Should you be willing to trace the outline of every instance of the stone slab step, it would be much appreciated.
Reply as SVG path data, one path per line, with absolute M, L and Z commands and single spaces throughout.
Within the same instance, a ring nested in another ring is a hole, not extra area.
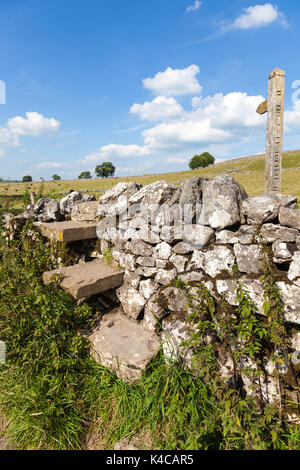
M 45 285 L 49 285 L 58 276 L 60 286 L 77 300 L 93 296 L 121 286 L 123 282 L 124 272 L 117 270 L 114 266 L 105 264 L 100 260 L 78 264 L 73 266 L 65 267 L 43 273 L 43 281 Z
M 132 320 L 125 316 L 121 308 L 118 308 L 107 314 L 102 317 L 100 324 L 89 336 L 92 346 L 92 355 L 97 362 L 114 371 L 118 377 L 129 383 L 135 381 L 141 377 L 147 366 L 155 357 L 160 347 L 160 340 L 158 336 L 152 332 L 144 329 L 142 325 Z
M 41 233 L 43 236 L 52 240 L 60 241 L 68 243 L 68 242 L 84 240 L 93 239 L 97 238 L 96 230 L 97 224 L 96 222 L 80 221 L 75 221 L 71 220 L 69 221 L 58 222 L 48 223 L 43 223 L 39 225 Z

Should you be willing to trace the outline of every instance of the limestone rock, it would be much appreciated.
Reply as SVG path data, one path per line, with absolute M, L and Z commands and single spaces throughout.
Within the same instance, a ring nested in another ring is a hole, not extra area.
M 239 280 L 241 284 L 244 291 L 249 295 L 250 299 L 256 307 L 258 313 L 262 315 L 266 315 L 265 314 L 263 306 L 265 301 L 264 295 L 264 291 L 261 283 L 259 280 L 251 279 L 245 277 Z M 238 302 L 236 298 L 237 294 L 236 290 L 237 288 L 237 281 L 233 280 L 217 280 L 216 283 L 217 292 L 232 306 L 237 306 Z
M 99 201 L 100 203 L 97 212 L 97 216 L 102 217 L 100 216 L 121 214 L 128 210 L 129 203 L 129 199 L 143 187 L 141 185 L 133 182 L 120 182 L 114 187 L 106 191 L 101 197 Z
M 194 251 L 194 247 L 191 245 L 185 242 L 180 242 L 176 244 L 172 249 L 174 253 L 182 255 L 187 254 L 188 254 Z
M 150 267 L 154 267 L 156 266 L 156 262 L 155 258 L 148 256 L 150 257 L 138 257 L 137 260 L 137 264 L 143 266 Z
M 282 242 L 278 240 L 273 244 L 273 249 L 274 257 L 273 259 L 275 263 L 281 264 L 289 262 L 292 260 L 294 254 L 297 250 L 296 244 Z
M 276 283 L 280 290 L 284 306 L 284 315 L 285 321 L 295 324 L 300 325 L 300 313 L 299 309 L 300 301 L 300 288 L 295 285 L 290 285 L 282 281 Z
M 279 214 L 279 220 L 281 225 L 293 228 L 299 230 L 300 230 L 300 210 L 298 209 L 285 208 L 281 208 Z
M 188 302 L 182 290 L 178 288 L 174 287 L 166 287 L 161 293 L 162 297 L 163 295 L 164 302 L 167 308 L 170 312 L 185 313 L 189 312 L 188 311 L 187 302 Z
M 64 216 L 60 210 L 60 201 L 56 199 L 42 198 L 37 201 L 33 208 L 33 211 L 36 216 L 37 220 L 43 222 L 60 221 L 64 220 Z
M 71 219 L 73 220 L 92 221 L 96 220 L 96 215 L 99 204 L 99 202 L 95 201 L 89 201 L 87 202 L 82 202 L 76 203 L 73 207 L 71 214 Z
M 137 193 L 130 197 L 129 202 L 131 204 L 141 204 L 145 206 L 148 206 L 152 204 L 161 204 L 165 203 L 170 200 L 176 190 L 176 188 L 164 181 L 157 181 L 150 184 L 140 189 Z
M 162 345 L 163 351 L 166 361 L 172 363 L 181 360 L 186 367 L 192 368 L 193 360 L 193 349 L 184 343 L 190 339 L 194 331 L 193 326 L 188 320 L 186 315 L 174 313 L 162 322 L 163 331 L 162 340 Z
M 167 267 L 168 263 L 168 260 L 166 260 L 156 259 L 156 267 L 159 268 L 163 268 L 163 269 Z
M 224 298 L 229 304 L 233 306 L 237 306 L 236 293 L 236 285 L 237 287 L 236 281 L 232 280 L 216 280 L 216 287 L 218 294 Z
M 58 200 L 53 199 L 46 204 L 44 210 L 45 216 L 48 220 L 49 221 L 60 221 L 64 220 L 64 215 L 61 213 L 60 208 L 60 201 Z
M 203 183 L 210 180 L 200 177 L 195 177 L 187 179 L 181 181 L 180 189 L 179 206 L 181 210 L 182 215 L 185 214 L 185 224 L 192 224 L 197 213 L 203 209 L 199 206 L 202 204 L 202 199 Z
M 14 215 L 10 213 L 2 213 L 1 216 L 2 221 L 5 229 L 8 230 L 9 230 L 13 229 L 14 221 Z
M 149 330 L 154 332 L 159 329 L 160 321 L 164 318 L 169 315 L 170 311 L 168 307 L 167 300 L 164 295 L 162 290 L 160 290 L 153 294 L 150 298 L 145 307 L 144 311 L 144 315 L 143 324 L 145 328 Z
M 129 253 L 123 252 L 122 251 L 119 261 L 119 263 L 121 267 L 127 270 L 132 271 L 134 272 L 136 267 L 136 260 L 135 256 Z
M 225 272 L 231 274 L 233 273 L 233 267 L 235 260 L 234 256 L 231 250 L 224 246 L 214 246 L 206 252 L 198 251 L 194 251 L 191 261 L 187 266 L 187 270 L 198 269 L 203 269 L 210 277 L 214 278 L 218 275 Z
M 195 271 L 191 271 L 183 274 L 179 274 L 181 275 L 179 276 L 181 280 L 188 283 L 195 282 L 199 282 L 203 280 L 204 278 L 204 276 L 202 272 Z
M 209 227 L 202 225 L 199 224 L 195 225 L 185 225 L 183 233 L 183 239 L 185 243 L 191 245 L 195 249 L 200 250 L 214 240 L 215 236 L 215 233 L 213 229 Z
M 141 240 L 134 240 L 130 242 L 129 247 L 128 247 L 131 252 L 136 255 L 147 257 L 151 256 L 153 253 L 153 247 L 150 245 L 146 243 Z
M 170 226 L 166 225 L 161 227 L 159 235 L 161 241 L 164 241 L 168 243 L 179 242 L 183 237 L 183 225 L 179 224 L 175 224 L 175 226 Z
M 94 196 L 90 194 L 84 194 L 82 200 L 83 203 L 92 202 L 96 202 L 96 200 L 95 196 Z
M 159 230 L 157 231 L 156 232 L 155 227 L 150 227 L 146 225 L 144 225 L 144 227 L 136 233 L 136 238 L 151 244 L 157 244 L 161 242 L 159 234 Z
M 279 225 L 273 224 L 264 224 L 261 229 L 261 235 L 263 239 L 266 243 L 273 243 L 277 241 L 289 243 L 294 243 L 299 235 L 299 231 L 295 229 L 291 228 L 283 227 Z
M 187 264 L 187 258 L 181 255 L 179 255 L 173 254 L 170 258 L 169 260 L 174 266 L 177 270 L 179 274 L 180 273 L 184 272 L 186 264 Z
M 291 342 L 291 348 L 297 351 L 300 351 L 300 332 L 298 331 L 294 331 L 293 333 L 292 331 Z
M 248 224 L 258 225 L 275 220 L 278 217 L 280 208 L 285 207 L 289 207 L 294 206 L 298 199 L 288 196 L 286 196 L 273 193 L 266 193 L 256 196 L 250 197 L 243 202 L 242 209 L 244 215 L 246 216 Z
M 262 271 L 261 263 L 262 259 L 259 245 L 245 245 L 235 244 L 234 247 L 234 252 L 236 257 L 237 263 L 238 268 L 240 272 L 245 273 L 249 275 L 252 274 L 259 275 Z
M 172 253 L 172 249 L 170 245 L 168 243 L 164 242 L 157 244 L 154 250 L 154 257 L 159 259 L 168 260 L 170 257 Z
M 298 252 L 295 252 L 292 259 L 292 263 L 290 265 L 288 273 L 288 279 L 293 282 L 293 283 L 299 287 L 300 287 L 300 251 L 296 251 Z
M 258 377 L 254 374 L 253 376 L 244 374 L 242 374 L 242 378 L 244 386 L 246 393 L 250 396 L 254 396 L 258 400 L 264 403 L 268 403 L 276 405 L 280 402 L 280 392 L 279 387 L 278 380 L 268 375 L 265 375 Z M 241 363 L 242 367 L 252 368 L 254 372 L 258 368 L 248 356 Z
M 126 270 L 125 273 L 124 279 L 124 283 L 128 284 L 136 290 L 138 289 L 140 282 L 141 278 L 142 277 L 137 274 Z
M 202 223 L 215 229 L 220 230 L 234 225 L 241 222 L 241 210 L 242 202 L 248 197 L 245 191 L 240 184 L 236 182 L 232 176 L 226 175 L 218 175 L 215 179 L 203 182 L 203 206 Z
M 148 278 L 153 278 L 157 273 L 158 272 L 158 268 L 156 267 L 150 267 L 138 266 L 136 269 L 136 273 L 141 276 Z
M 146 300 L 149 300 L 150 298 L 155 292 L 159 287 L 152 279 L 148 279 L 140 282 L 140 286 L 139 290 L 140 292 Z
M 150 298 L 145 308 L 145 317 L 150 314 L 154 315 L 158 320 L 162 320 L 165 317 L 170 313 L 167 302 L 167 300 L 164 295 L 162 290 L 159 290 L 159 291 L 153 294 Z
M 102 240 L 111 241 L 115 243 L 115 241 L 121 238 L 121 236 L 120 232 L 117 227 L 117 223 L 116 218 L 115 216 L 109 216 L 102 219 L 99 223 L 98 221 L 96 232 L 97 230 L 97 237 Z
M 144 297 L 135 289 L 127 284 L 125 284 L 117 290 L 117 295 L 127 316 L 136 319 L 138 318 L 145 305 L 146 301 Z
M 254 226 L 242 225 L 239 229 L 235 231 L 227 230 L 223 230 L 219 232 L 216 232 L 216 243 L 221 244 L 234 244 L 239 243 L 244 245 L 248 245 L 254 243 L 255 228 Z
M 176 279 L 177 275 L 177 268 L 176 270 L 175 268 L 170 270 L 158 269 L 157 273 L 155 277 L 155 281 L 160 284 L 167 285 L 171 283 L 172 281 Z
M 96 361 L 114 371 L 118 377 L 129 383 L 136 381 L 141 377 L 147 366 L 156 356 L 160 347 L 160 340 L 156 335 L 144 329 L 141 324 L 136 323 L 128 318 L 118 309 L 102 317 L 100 324 L 93 333 L 89 336 L 92 346 L 92 354 Z
M 21 231 L 23 227 L 24 227 L 28 220 L 33 219 L 35 219 L 35 214 L 31 211 L 26 211 L 14 217 L 14 227 L 13 227 L 15 231 Z
M 60 200 L 60 212 L 63 214 L 71 214 L 73 208 L 76 202 L 82 200 L 83 196 L 81 192 L 77 191 L 73 191 L 72 193 Z

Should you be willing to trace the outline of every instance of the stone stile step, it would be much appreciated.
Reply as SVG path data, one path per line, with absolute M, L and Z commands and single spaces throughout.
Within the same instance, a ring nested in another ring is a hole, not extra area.
M 156 356 L 161 346 L 161 340 L 156 334 L 143 328 L 142 324 L 135 321 L 127 317 L 120 307 L 107 314 L 103 315 L 100 323 L 92 333 L 88 336 L 92 346 L 91 349 L 92 355 L 97 362 L 115 372 L 117 376 L 126 382 L 131 383 L 136 381 L 141 377 L 147 366 Z
M 42 235 L 50 240 L 61 241 L 66 243 L 97 238 L 96 230 L 97 222 L 79 221 L 70 220 L 68 221 L 48 223 L 43 223 L 39 225 L 40 229 Z
M 124 272 L 111 265 L 106 264 L 99 260 L 90 262 L 77 264 L 73 266 L 65 267 L 43 273 L 43 281 L 45 285 L 49 285 L 56 279 L 61 288 L 62 288 L 73 296 L 77 300 L 90 297 L 119 287 L 123 284 Z

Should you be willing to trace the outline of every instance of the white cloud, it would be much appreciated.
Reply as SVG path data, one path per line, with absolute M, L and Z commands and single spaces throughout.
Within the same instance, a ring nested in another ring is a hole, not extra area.
M 4 156 L 5 154 L 5 152 L 4 151 L 0 149 L 0 158 Z
M 130 113 L 139 115 L 142 120 L 157 121 L 170 119 L 182 114 L 183 110 L 182 106 L 172 97 L 158 96 L 151 102 L 146 102 L 143 104 L 139 104 L 135 103 L 130 109 Z
M 11 146 L 20 146 L 20 136 L 28 135 L 37 136 L 58 131 L 60 127 L 60 123 L 53 118 L 49 119 L 38 113 L 34 112 L 26 112 L 26 118 L 19 116 L 12 118 L 7 121 L 6 127 L 0 127 L 0 144 Z
M 257 5 L 249 7 L 244 9 L 244 13 L 237 18 L 229 27 L 246 30 L 266 26 L 276 21 L 280 21 L 284 26 L 288 26 L 287 25 L 284 15 L 278 10 L 277 6 L 275 6 L 270 3 L 267 3 L 263 5 Z
M 60 123 L 56 119 L 52 118 L 46 118 L 42 115 L 36 112 L 26 112 L 26 118 L 19 116 L 12 118 L 7 121 L 7 127 L 13 135 L 25 135 L 40 136 L 40 135 L 58 131 L 60 127 Z
M 194 4 L 193 4 L 186 9 L 186 12 L 189 12 L 197 10 L 201 7 L 202 3 L 200 0 L 195 0 Z
M 261 96 L 248 96 L 247 93 L 234 92 L 226 95 L 218 94 L 212 97 L 208 97 L 200 101 L 197 108 L 190 112 L 186 112 L 180 119 L 161 123 L 150 129 L 144 131 L 145 144 L 153 148 L 160 148 L 172 145 L 172 146 L 184 144 L 208 144 L 226 142 L 232 139 L 240 140 L 255 128 L 261 128 L 264 124 L 264 119 L 256 113 L 257 105 L 265 99 Z
M 182 69 L 173 69 L 169 67 L 163 72 L 159 72 L 152 78 L 147 78 L 143 80 L 144 87 L 153 91 L 156 95 L 171 96 L 178 96 L 201 93 L 202 89 L 196 77 L 200 70 L 198 66 L 193 64 L 186 68 Z
M 70 163 L 56 162 L 43 162 L 35 166 L 38 168 L 50 169 L 59 168 L 68 168 L 71 166 Z
M 187 159 L 186 158 L 174 157 L 169 157 L 168 159 L 167 157 L 167 162 L 173 164 L 182 164 L 187 163 Z
M 19 146 L 20 144 L 18 135 L 13 134 L 11 130 L 6 127 L 0 127 L 0 144 L 2 144 L 10 146 Z
M 185 155 L 194 152 L 210 151 L 217 156 L 223 156 L 229 153 L 234 148 L 241 146 L 248 146 L 250 142 L 265 138 L 265 116 L 259 116 L 256 112 L 257 106 L 265 99 L 261 96 L 250 96 L 244 92 L 232 92 L 225 95 L 220 93 L 207 97 L 195 96 L 191 99 L 192 109 L 184 109 L 174 97 L 163 96 L 159 95 L 153 101 L 142 104 L 134 103 L 129 112 L 136 114 L 142 119 L 158 122 L 151 127 L 144 130 L 141 135 L 144 141 L 142 145 L 133 144 L 125 145 L 112 143 L 101 147 L 95 152 L 85 157 L 84 164 L 91 162 L 115 161 L 121 159 L 137 158 L 150 165 L 146 170 L 152 169 L 155 163 L 181 164 L 186 163 Z M 148 83 L 149 88 L 157 91 L 159 87 L 166 87 L 167 80 L 164 72 L 154 77 L 155 82 Z M 196 66 L 192 66 L 183 70 L 188 70 L 192 67 L 194 72 L 200 69 Z M 175 85 L 169 81 L 170 87 L 177 92 Z M 135 171 L 141 166 L 137 165 Z
M 204 99 L 200 96 L 194 96 L 191 101 L 191 104 L 193 108 L 196 108 L 200 106 L 202 102 L 202 99 Z
M 85 157 L 84 162 L 95 162 L 100 161 L 98 162 L 104 161 L 108 159 L 118 158 L 122 158 L 141 157 L 149 154 L 150 150 L 145 146 L 140 146 L 135 144 L 131 145 L 111 144 L 104 146 L 100 147 L 98 151 L 88 155 Z
M 263 96 L 248 96 L 247 93 L 237 92 L 231 92 L 224 96 L 221 92 L 212 97 L 208 97 L 202 100 L 198 109 L 194 111 L 195 115 L 203 115 L 209 118 L 212 126 L 213 127 L 225 129 L 231 128 L 247 128 L 260 126 L 264 121 L 261 116 L 256 113 L 257 106 L 264 100 Z

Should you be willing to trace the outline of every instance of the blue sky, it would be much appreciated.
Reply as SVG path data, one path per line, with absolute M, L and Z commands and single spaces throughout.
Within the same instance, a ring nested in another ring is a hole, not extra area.
M 76 178 L 83 169 L 92 171 L 98 163 L 112 160 L 120 176 L 188 169 L 188 160 L 196 153 L 211 151 L 217 159 L 225 159 L 264 152 L 265 143 L 265 118 L 255 114 L 256 107 L 267 95 L 267 76 L 277 66 L 287 71 L 284 149 L 300 149 L 300 62 L 299 43 L 300 5 L 294 0 L 261 1 L 223 0 L 35 0 L 0 0 L 0 77 L 2 88 L 6 85 L 6 104 L 0 104 L 0 176 L 15 179 L 27 174 L 48 179 L 56 172 L 64 178 Z

